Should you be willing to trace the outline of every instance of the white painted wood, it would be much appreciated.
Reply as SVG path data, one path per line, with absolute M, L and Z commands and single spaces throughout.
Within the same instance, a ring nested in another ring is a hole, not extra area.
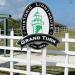
M 43 49 L 42 50 L 42 75 L 46 75 L 46 48 L 45 48 Z
M 31 75 L 31 50 L 27 45 L 27 75 Z
M 11 47 L 6 46 L 8 47 L 4 46 L 0 46 L 0 49 L 9 49 L 10 51 Z M 12 47 L 12 51 L 13 50 L 21 51 L 21 48 L 19 47 Z M 31 49 L 31 52 L 34 52 L 41 53 L 41 50 L 35 50 Z M 23 48 L 22 51 L 27 51 L 27 48 Z
M 24 37 L 20 36 L 13 36 L 15 37 L 9 36 L 0 36 L 0 38 L 5 39 L 12 39 L 10 38 L 15 39 L 22 39 Z
M 1 27 L 0 29 L 0 36 L 1 34 Z M 0 41 L 1 43 L 1 38 Z
M 11 50 L 10 51 L 10 58 L 12 59 L 14 54 L 12 48 L 14 44 L 13 39 L 11 38 L 10 43 Z M 13 75 L 13 71 L 12 73 L 13 67 L 13 61 L 10 61 L 10 68 L 11 72 L 10 70 L 10 75 Z M 12 37 L 14 36 L 14 33 L 12 29 L 11 33 L 11 37 Z
M 10 68 L 4 68 L 0 67 L 1 72 L 2 71 L 6 71 L 10 72 L 10 75 L 13 75 L 13 72 L 17 73 L 21 73 L 29 75 L 50 75 L 51 74 L 46 74 L 46 65 L 47 67 L 46 61 L 46 51 L 47 49 L 46 48 L 42 50 L 34 50 L 29 48 L 29 47 L 23 49 L 22 51 L 27 51 L 27 61 L 22 59 L 13 58 L 13 51 L 16 50 L 20 51 L 21 49 L 18 47 L 13 47 L 13 43 L 14 39 L 20 39 L 24 37 L 18 36 L 14 36 L 13 34 L 13 30 L 11 33 L 11 36 L 4 36 L 0 35 L 1 40 L 2 39 L 7 39 L 5 38 L 10 39 L 10 47 L 0 46 L 0 49 L 6 49 L 10 50 L 10 58 L 8 57 L 9 58 L 5 57 L 0 57 L 0 60 L 10 61 Z M 55 50 L 57 51 L 51 50 L 47 52 L 47 53 L 52 54 L 58 54 L 65 55 L 65 63 L 60 63 L 60 62 L 55 64 L 54 66 L 64 67 L 65 68 L 64 71 L 64 75 L 68 75 L 69 70 L 67 69 L 71 68 L 75 68 L 75 65 L 73 64 L 69 64 L 69 57 L 70 55 L 74 55 L 75 57 L 75 52 L 73 51 L 69 51 L 69 42 L 75 42 L 75 39 L 73 38 L 69 38 L 69 34 L 67 34 L 66 33 L 65 38 L 63 38 L 61 42 L 64 42 L 65 44 L 65 51 L 61 51 Z M 40 53 L 42 51 L 42 74 L 41 73 L 37 73 L 30 71 L 31 69 L 30 70 L 32 63 L 33 65 L 36 64 L 36 65 L 39 64 L 39 66 L 41 62 L 37 61 L 39 62 L 35 61 L 32 61 L 31 63 L 31 52 L 36 52 Z M 23 62 L 28 64 L 26 64 L 27 66 L 27 71 L 25 71 L 13 69 L 13 63 L 14 61 L 19 62 Z
M 67 66 L 69 63 L 69 57 L 67 53 L 65 59 L 65 64 L 66 66 L 64 70 L 64 75 L 68 75 L 69 69 L 68 71 L 68 66 Z M 69 34 L 67 32 L 65 35 L 65 41 L 66 39 L 65 44 L 65 51 L 68 52 L 69 50 L 69 42 L 68 44 Z

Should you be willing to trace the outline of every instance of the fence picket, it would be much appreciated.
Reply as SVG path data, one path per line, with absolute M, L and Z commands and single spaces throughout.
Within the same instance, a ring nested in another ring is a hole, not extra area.
M 65 59 L 65 66 L 66 64 L 64 71 L 64 75 L 68 75 L 69 70 L 68 72 L 68 70 L 69 58 L 68 54 L 66 54 Z M 66 39 L 65 44 L 65 51 L 68 52 L 69 50 L 69 42 L 68 44 L 69 34 L 67 32 L 65 35 L 65 41 Z
M 13 41 L 12 37 L 10 40 L 10 48 L 11 46 L 10 55 L 11 60 L 13 57 L 13 53 L 14 55 L 13 51 L 14 52 L 12 49 L 13 45 L 14 45 Z M 10 68 L 11 72 L 10 70 L 10 75 L 13 75 L 13 71 L 12 73 L 13 67 L 13 61 L 10 61 Z M 14 35 L 14 32 L 12 30 L 10 36 L 11 34 L 11 37 L 15 36 Z
M 46 48 L 45 48 L 43 49 L 42 50 L 42 75 L 46 75 Z
M 31 50 L 27 45 L 27 75 L 31 75 Z

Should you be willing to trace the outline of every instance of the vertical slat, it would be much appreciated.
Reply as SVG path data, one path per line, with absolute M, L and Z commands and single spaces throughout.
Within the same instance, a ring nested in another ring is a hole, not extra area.
M 46 48 L 45 48 L 43 49 L 42 50 L 42 75 L 46 75 Z
M 6 35 L 6 18 L 4 18 L 4 35 Z M 7 41 L 8 40 L 4 39 L 4 45 L 6 46 Z M 4 56 L 6 56 L 6 49 L 4 49 Z
M 69 70 L 68 69 L 67 65 L 69 64 L 69 58 L 68 54 L 66 54 L 65 61 L 65 66 L 66 66 L 64 71 L 64 75 L 68 75 Z M 69 39 L 69 34 L 67 32 L 65 35 L 66 42 L 65 40 L 65 51 L 68 52 L 69 50 L 69 42 L 66 41 Z
M 31 50 L 27 45 L 27 75 L 31 75 Z
M 13 52 L 12 48 L 14 43 L 13 44 L 13 39 L 11 37 L 10 42 L 10 48 L 11 46 L 10 54 L 10 58 L 13 59 Z M 10 75 L 13 75 L 12 68 L 13 70 L 13 61 L 10 61 L 10 71 L 11 69 Z M 14 34 L 13 29 L 11 32 L 11 35 L 13 38 Z
M 0 37 L 1 35 L 1 27 L 0 29 Z M 1 42 L 1 38 L 0 40 Z

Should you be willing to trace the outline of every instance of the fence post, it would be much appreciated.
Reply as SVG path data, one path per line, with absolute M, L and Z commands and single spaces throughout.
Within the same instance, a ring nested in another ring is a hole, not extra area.
M 68 75 L 69 70 L 68 69 L 69 57 L 69 56 L 70 55 L 66 54 L 65 61 L 65 66 L 66 66 L 64 71 L 64 75 Z M 65 49 L 66 53 L 69 51 L 69 44 L 68 40 L 69 38 L 69 34 L 67 32 L 65 35 L 66 42 L 65 40 Z
M 10 44 L 11 49 L 10 52 L 10 56 L 11 60 L 13 57 L 13 53 L 14 53 L 12 49 L 14 42 L 13 44 L 13 40 L 14 32 L 12 28 L 11 34 L 9 35 L 11 35 Z M 13 70 L 13 61 L 10 61 L 10 71 L 11 69 L 10 75 L 13 75 L 12 68 Z
M 1 34 L 1 27 L 0 29 L 0 36 Z M 1 38 L 0 40 L 1 42 Z
M 7 33 L 7 28 L 8 30 L 7 25 L 7 18 L 4 18 L 4 34 L 6 37 Z M 4 39 L 4 45 L 7 46 L 8 44 L 7 39 Z M 5 48 L 4 50 L 4 55 L 5 57 L 8 52 Z
M 27 75 L 31 75 L 31 50 L 27 45 Z
M 42 51 L 42 75 L 46 75 L 46 50 L 48 49 L 44 48 Z

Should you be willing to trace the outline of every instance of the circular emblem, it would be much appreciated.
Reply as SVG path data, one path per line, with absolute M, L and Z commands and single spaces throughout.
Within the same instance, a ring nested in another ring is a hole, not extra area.
M 35 49 L 41 49 L 45 47 L 50 43 L 56 46 L 59 41 L 55 38 L 52 36 L 54 31 L 54 21 L 51 11 L 44 3 L 39 2 L 35 2 L 33 3 L 29 5 L 28 5 L 23 14 L 22 19 L 22 34 L 24 38 L 21 40 L 19 40 L 18 44 L 22 46 L 20 47 L 25 47 L 23 46 L 27 45 Z
M 22 32 L 23 36 L 26 36 L 32 34 L 37 34 L 41 33 L 53 35 L 54 29 L 54 22 L 52 14 L 50 10 L 44 3 L 39 2 L 35 2 L 27 6 L 26 10 L 25 10 L 23 15 L 22 18 Z M 47 44 L 48 43 L 44 43 L 42 42 L 38 43 L 34 42 L 34 43 L 29 44 L 30 47 L 38 49 L 45 47 Z
M 54 29 L 54 21 L 51 11 L 44 3 L 39 2 L 35 2 L 27 6 L 27 8 L 26 8 L 22 17 L 22 32 L 23 36 L 29 35 L 32 34 L 40 33 L 44 33 L 48 34 L 53 35 Z

